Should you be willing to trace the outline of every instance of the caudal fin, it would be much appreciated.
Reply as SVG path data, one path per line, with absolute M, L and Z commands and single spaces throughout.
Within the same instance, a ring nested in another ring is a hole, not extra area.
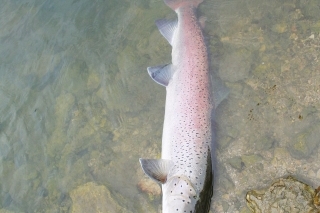
M 193 6 L 195 8 L 199 7 L 197 6 L 204 0 L 164 0 L 164 1 L 166 4 L 167 5 L 174 10 L 178 9 L 180 7 L 189 5 L 187 6 Z

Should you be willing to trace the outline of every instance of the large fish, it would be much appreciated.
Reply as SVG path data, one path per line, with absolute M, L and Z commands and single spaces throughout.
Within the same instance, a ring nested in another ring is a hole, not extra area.
M 213 167 L 212 158 L 214 133 L 212 130 L 212 118 L 214 106 L 213 100 L 211 92 L 212 90 L 209 72 L 209 68 L 208 53 L 200 25 L 196 15 L 196 9 L 203 0 L 164 0 L 165 3 L 176 12 L 178 16 L 178 20 L 173 21 L 161 20 L 156 21 L 156 25 L 161 33 L 172 46 L 172 64 L 153 67 L 148 67 L 148 72 L 152 79 L 161 85 L 166 86 L 166 101 L 162 143 L 162 159 L 140 159 L 141 167 L 147 175 L 158 182 L 162 184 L 163 201 L 162 202 L 163 213 L 209 213 L 211 200 L 213 192 Z

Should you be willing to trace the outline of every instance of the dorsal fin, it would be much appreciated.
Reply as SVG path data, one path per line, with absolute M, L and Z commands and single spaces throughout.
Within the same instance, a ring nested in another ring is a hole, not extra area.
M 160 183 L 163 184 L 167 181 L 167 178 L 168 174 L 173 167 L 174 163 L 170 160 L 160 159 L 144 159 L 140 158 L 139 160 L 142 168 L 146 175 L 148 176 L 155 181 Z
M 178 21 L 176 20 L 169 20 L 161 19 L 156 21 L 156 24 L 160 32 L 166 39 L 170 44 L 171 46 L 172 44 L 172 40 L 174 32 L 177 27 Z
M 163 65 L 152 67 L 148 67 L 147 69 L 150 76 L 154 81 L 161 85 L 166 86 L 168 85 L 171 78 L 174 72 L 174 71 L 172 68 L 172 64 L 166 64 L 168 65 Z
M 207 18 L 203 16 L 200 16 L 198 19 L 198 21 L 200 25 L 202 30 L 205 28 L 205 23 L 206 25 Z
M 211 76 L 211 80 L 213 87 L 213 101 L 215 105 L 215 108 L 217 108 L 220 103 L 225 99 L 227 98 L 229 94 L 229 90 L 219 76 L 216 75 L 218 74 L 213 73 Z

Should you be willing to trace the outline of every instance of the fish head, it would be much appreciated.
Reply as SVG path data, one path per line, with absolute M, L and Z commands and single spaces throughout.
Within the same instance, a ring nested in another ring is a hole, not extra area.
M 192 183 L 186 176 L 182 175 L 181 176 L 177 175 L 178 176 L 169 177 L 171 178 L 167 179 L 166 183 L 162 185 L 163 193 L 163 213 L 193 213 L 195 212 L 195 208 L 198 198 L 197 192 L 196 189 Z

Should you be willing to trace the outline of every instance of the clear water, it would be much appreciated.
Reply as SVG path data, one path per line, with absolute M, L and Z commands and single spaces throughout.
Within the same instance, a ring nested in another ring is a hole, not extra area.
M 158 185 L 149 182 L 142 172 L 138 161 L 139 157 L 156 158 L 160 156 L 165 97 L 165 89 L 152 81 L 146 73 L 146 66 L 169 63 L 171 49 L 155 27 L 154 20 L 161 18 L 174 18 L 175 14 L 160 0 L 107 0 L 25 1 L 3 0 L 0 11 L 0 212 L 97 212 L 99 208 L 103 212 L 159 212 L 161 201 Z M 249 212 L 245 204 L 245 195 L 248 190 L 267 187 L 277 178 L 291 174 L 314 187 L 320 185 L 320 103 L 320 66 L 319 62 L 320 38 L 320 11 L 318 0 L 301 1 L 291 0 L 278 1 L 234 0 L 207 0 L 199 8 L 200 14 L 206 17 L 205 33 L 208 38 L 213 68 L 230 89 L 230 95 L 217 109 L 218 136 L 217 149 L 217 177 L 212 212 Z

